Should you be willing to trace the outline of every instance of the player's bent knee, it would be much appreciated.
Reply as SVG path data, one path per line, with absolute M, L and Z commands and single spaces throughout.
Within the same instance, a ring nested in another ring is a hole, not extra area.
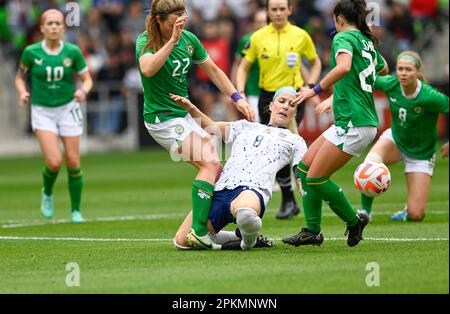
M 262 224 L 261 218 L 259 217 L 254 209 L 250 208 L 240 208 L 236 209 L 236 222 L 241 232 L 248 234 L 257 234 L 261 230 Z
M 69 169 L 73 169 L 81 167 L 80 166 L 80 162 L 78 157 L 68 157 L 67 160 L 67 166 Z
M 185 250 L 192 249 L 192 247 L 188 245 L 188 244 L 186 241 L 186 235 L 184 235 L 177 233 L 173 240 L 173 243 L 176 249 L 181 250 Z
M 60 158 L 50 158 L 48 159 L 47 160 L 47 166 L 50 170 L 55 172 L 59 170 L 62 164 L 62 159 Z

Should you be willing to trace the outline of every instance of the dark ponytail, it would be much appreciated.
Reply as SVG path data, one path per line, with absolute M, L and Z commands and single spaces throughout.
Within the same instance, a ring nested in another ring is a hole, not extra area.
M 345 18 L 348 22 L 355 25 L 364 35 L 370 39 L 373 43 L 378 44 L 378 40 L 372 32 L 368 25 L 366 20 L 367 16 L 370 11 L 366 11 L 366 2 L 363 0 L 342 0 L 337 3 L 332 14 L 336 17 L 341 16 Z

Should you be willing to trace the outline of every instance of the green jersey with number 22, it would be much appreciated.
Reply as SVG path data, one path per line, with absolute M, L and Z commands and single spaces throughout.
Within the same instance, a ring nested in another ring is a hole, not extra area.
M 373 42 L 357 29 L 340 32 L 334 37 L 332 45 L 330 65 L 332 69 L 336 66 L 336 59 L 339 53 L 349 53 L 352 57 L 352 66 L 350 72 L 335 84 L 333 90 L 333 109 L 335 125 L 346 131 L 349 127 L 370 126 L 378 127 L 378 119 L 373 98 L 373 87 L 377 73 L 384 69 L 385 65 L 385 61 L 374 46 Z
M 182 34 L 178 42 L 174 47 L 168 58 L 160 70 L 151 77 L 143 76 L 140 66 L 139 69 L 144 90 L 144 120 L 148 123 L 154 123 L 166 121 L 178 117 L 186 117 L 187 111 L 182 108 L 169 98 L 169 93 L 175 94 L 184 97 L 188 97 L 188 84 L 187 79 L 188 73 L 194 63 L 202 63 L 206 61 L 208 57 L 206 50 L 195 35 L 190 32 L 183 30 Z M 145 31 L 137 38 L 136 45 L 136 57 L 139 64 L 139 60 L 142 55 L 155 53 L 150 49 L 143 51 L 148 39 L 148 35 Z

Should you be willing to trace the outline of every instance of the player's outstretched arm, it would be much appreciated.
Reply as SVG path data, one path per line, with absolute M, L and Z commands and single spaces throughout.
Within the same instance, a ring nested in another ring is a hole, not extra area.
M 30 95 L 26 88 L 26 85 L 25 76 L 28 70 L 25 66 L 21 64 L 18 71 L 15 81 L 16 90 L 18 91 L 20 99 L 20 105 L 23 106 L 27 105 L 29 102 Z
M 222 93 L 231 97 L 235 104 L 236 109 L 244 115 L 247 120 L 251 121 L 255 121 L 255 112 L 245 99 L 238 93 L 233 85 L 224 72 L 213 62 L 211 58 L 208 58 L 206 62 L 199 64 L 199 67 L 206 72 L 213 83 L 220 89 Z
M 189 112 L 189 113 L 201 127 L 207 131 L 208 133 L 216 135 L 220 137 L 224 140 L 228 138 L 229 133 L 230 123 L 228 122 L 218 122 L 213 120 L 205 114 L 196 106 L 188 99 L 180 96 L 179 95 L 169 94 L 170 98 L 176 102 L 180 106 Z
M 314 96 L 324 90 L 326 90 L 336 83 L 338 81 L 344 77 L 350 71 L 352 67 L 352 55 L 345 53 L 339 53 L 336 59 L 337 64 L 335 68 L 328 73 L 314 89 L 305 88 L 301 89 L 297 97 L 292 102 L 298 104 Z
M 318 104 L 315 108 L 315 112 L 319 115 L 324 113 L 329 112 L 333 109 L 333 95 L 332 95 L 326 99 Z
M 82 102 L 86 100 L 87 95 L 91 90 L 93 86 L 93 81 L 88 71 L 87 71 L 83 73 L 79 75 L 79 76 L 81 80 L 81 84 L 80 88 L 75 91 L 74 96 L 74 97 L 77 101 Z

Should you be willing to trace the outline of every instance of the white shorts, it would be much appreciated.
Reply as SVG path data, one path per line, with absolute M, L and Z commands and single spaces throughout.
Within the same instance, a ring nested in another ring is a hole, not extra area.
M 52 132 L 60 136 L 66 137 L 81 136 L 83 133 L 83 115 L 80 108 L 80 104 L 74 100 L 65 105 L 56 107 L 46 107 L 38 105 L 31 105 L 31 123 L 33 131 L 40 130 Z
M 199 126 L 189 113 L 187 116 L 183 118 L 176 118 L 166 121 L 158 123 L 152 124 L 145 122 L 145 125 L 148 131 L 155 141 L 171 153 L 171 156 L 179 156 L 178 151 L 177 153 L 179 147 L 186 138 L 193 132 L 199 135 L 203 138 L 209 135 L 209 134 Z
M 433 177 L 433 173 L 435 165 L 436 154 L 433 154 L 432 158 L 428 160 L 421 160 L 410 157 L 400 151 L 401 155 L 401 158 L 404 163 L 405 167 L 404 169 L 404 173 L 425 173 Z M 391 129 L 387 129 L 380 137 L 380 139 L 384 139 L 389 140 L 395 144 Z
M 323 136 L 329 141 L 340 148 L 344 152 L 356 157 L 359 157 L 364 149 L 371 144 L 375 137 L 377 133 L 377 128 L 372 126 L 362 127 L 350 127 L 346 133 L 342 128 L 333 125 L 323 133 Z

